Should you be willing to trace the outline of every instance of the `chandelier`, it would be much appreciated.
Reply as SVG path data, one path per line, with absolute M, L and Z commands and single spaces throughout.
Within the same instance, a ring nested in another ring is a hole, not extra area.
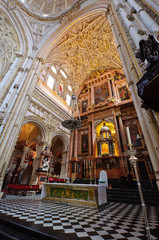
M 75 92 L 72 96 L 71 100 L 72 104 L 72 113 L 73 115 L 71 119 L 65 120 L 62 122 L 62 126 L 70 130 L 74 130 L 80 128 L 82 125 L 81 121 L 80 116 L 79 117 L 79 119 L 75 119 L 74 116 L 74 112 L 76 111 L 76 107 L 77 105 L 77 110 L 78 108 L 76 96 Z M 78 111 L 78 115 L 79 115 L 79 111 Z
M 72 114 L 72 118 L 67 120 L 65 120 L 62 122 L 62 126 L 72 131 L 73 130 L 80 128 L 82 125 L 79 112 L 79 108 L 78 107 L 76 93 L 75 94 L 77 87 L 78 86 L 74 86 L 74 93 L 73 93 L 71 98 Z M 76 63 L 75 76 L 76 82 L 77 80 L 77 67 L 78 63 L 77 65 L 78 59 L 78 44 L 77 44 Z M 78 113 L 78 116 L 80 117 L 77 118 L 74 117 L 74 115 L 77 109 Z M 74 80 L 74 84 L 76 85 L 75 82 Z

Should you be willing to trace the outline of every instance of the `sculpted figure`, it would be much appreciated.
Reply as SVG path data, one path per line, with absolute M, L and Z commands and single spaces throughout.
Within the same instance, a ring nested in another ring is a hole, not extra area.
M 159 43 L 153 35 L 149 35 L 149 36 L 148 40 L 141 40 L 139 43 L 139 47 L 140 47 L 136 55 L 136 57 L 141 59 L 141 60 L 143 63 L 146 59 L 148 62 L 148 63 L 146 67 L 147 71 L 150 67 L 153 67 L 159 64 Z

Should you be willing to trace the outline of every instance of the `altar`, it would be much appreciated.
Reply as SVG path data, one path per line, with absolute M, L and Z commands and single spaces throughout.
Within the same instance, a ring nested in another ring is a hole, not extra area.
M 102 205 L 106 203 L 107 202 L 106 191 L 106 187 L 105 185 L 85 184 L 77 184 L 57 183 L 43 183 L 42 187 L 41 198 L 43 200 L 51 200 L 57 202 L 80 205 L 82 204 L 84 205 L 95 206 L 97 207 Z

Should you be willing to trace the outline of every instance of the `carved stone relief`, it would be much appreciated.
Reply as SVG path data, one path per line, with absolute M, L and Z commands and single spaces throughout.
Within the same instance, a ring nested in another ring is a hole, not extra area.
M 34 42 L 35 47 L 37 44 L 38 46 L 38 44 L 42 39 L 45 34 L 46 36 L 46 34 L 52 26 L 49 24 L 41 24 L 33 21 L 29 21 L 32 31 Z
M 44 110 L 44 109 L 32 102 L 30 105 L 30 106 L 28 110 L 30 112 L 35 115 L 40 117 L 45 122 L 46 126 L 47 126 L 52 129 L 59 128 L 61 123 L 59 119 L 52 114 Z
M 11 65 L 16 57 L 16 54 L 18 54 L 20 49 L 20 45 L 18 37 L 14 27 L 11 21 L 7 15 L 4 11 L 0 9 L 0 50 L 0 83 L 1 81 L 9 69 Z

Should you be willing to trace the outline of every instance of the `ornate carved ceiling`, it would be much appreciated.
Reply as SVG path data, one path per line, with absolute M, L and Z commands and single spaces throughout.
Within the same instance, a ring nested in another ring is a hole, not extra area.
M 40 0 L 15 0 L 17 1 L 19 6 L 30 15 L 40 17 L 48 17 L 52 19 L 49 20 L 54 20 L 53 18 L 57 19 L 61 14 L 66 14 L 72 9 L 78 5 L 79 5 L 80 0 L 44 0 L 46 1 Z
M 103 15 L 95 14 L 97 15 L 90 16 L 73 25 L 72 27 L 68 29 L 67 33 L 60 38 L 58 40 L 53 46 L 51 51 L 45 60 L 45 62 L 60 65 L 67 74 L 70 79 L 72 86 L 81 86 L 85 80 L 89 79 L 93 73 L 99 70 L 103 72 L 109 69 L 122 69 L 122 65 L 116 45 L 110 25 L 108 19 Z

